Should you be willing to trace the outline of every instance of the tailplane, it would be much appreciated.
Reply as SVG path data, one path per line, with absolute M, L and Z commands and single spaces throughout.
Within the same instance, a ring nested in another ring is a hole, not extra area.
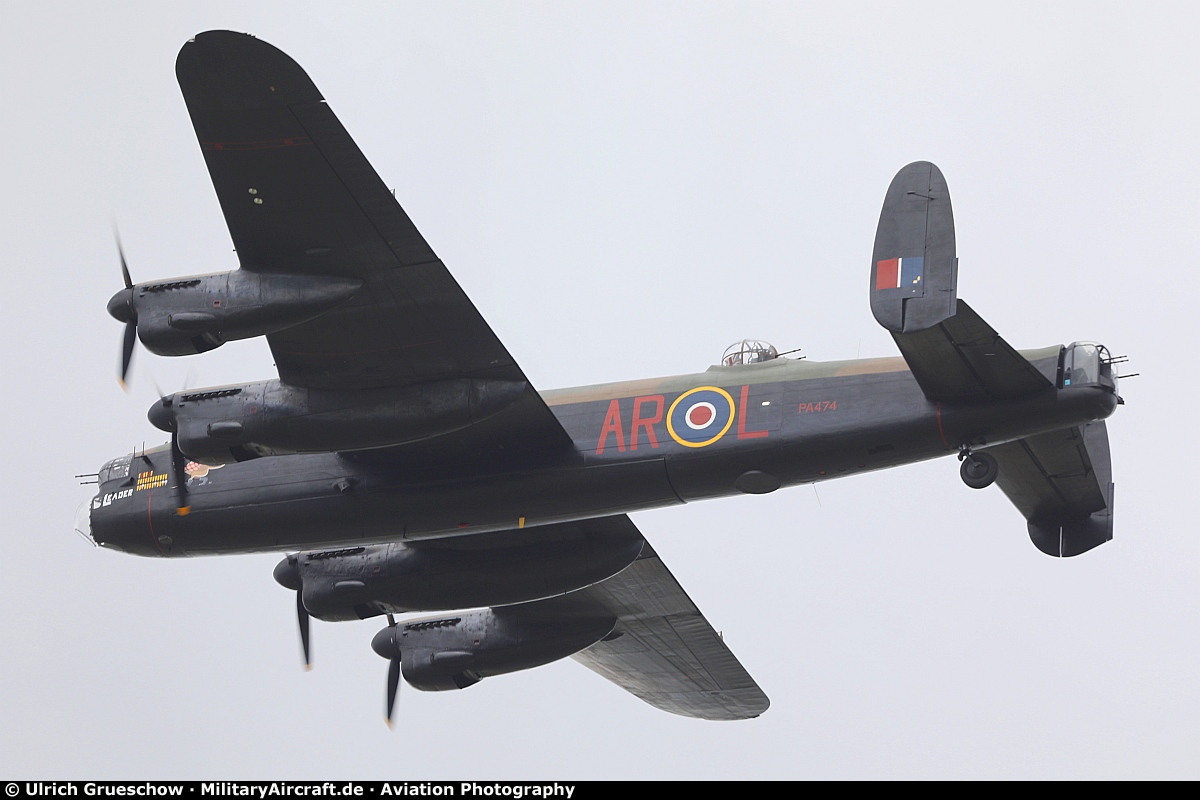
M 1064 557 L 1079 555 L 1112 539 L 1114 488 L 1106 423 L 1098 421 L 1081 426 L 1038 435 L 983 450 L 993 456 L 1000 465 L 996 483 L 1027 520 L 1030 538 L 1038 549 L 1051 556 Z

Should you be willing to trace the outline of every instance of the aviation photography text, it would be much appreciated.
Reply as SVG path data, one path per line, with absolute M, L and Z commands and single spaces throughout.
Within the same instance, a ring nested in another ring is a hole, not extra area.
M 475 798 L 562 798 L 574 800 L 579 783 L 544 782 L 483 782 L 479 781 L 401 782 L 301 782 L 287 781 L 253 782 L 214 781 L 130 782 L 108 781 L 91 782 L 75 781 L 49 782 L 7 782 L 4 795 L 8 798 L 31 797 L 245 797 L 264 799 L 268 797 L 452 797 Z

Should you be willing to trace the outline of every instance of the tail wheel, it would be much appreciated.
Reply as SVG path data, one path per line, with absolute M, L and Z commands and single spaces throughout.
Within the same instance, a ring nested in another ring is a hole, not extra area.
M 960 474 L 963 481 L 969 488 L 982 489 L 990 485 L 998 478 L 999 466 L 995 458 L 987 453 L 972 453 L 965 456 L 960 467 Z

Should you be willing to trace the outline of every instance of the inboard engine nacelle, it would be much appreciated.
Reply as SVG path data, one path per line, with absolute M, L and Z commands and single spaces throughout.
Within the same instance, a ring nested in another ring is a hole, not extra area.
M 406 386 L 346 391 L 297 387 L 275 380 L 168 395 L 153 405 L 148 412 L 149 421 L 161 430 L 176 433 L 179 450 L 190 459 L 211 465 L 249 460 L 260 456 L 296 453 L 348 451 L 390 446 L 429 438 L 464 428 L 498 413 L 522 396 L 527 384 L 523 381 L 486 380 L 461 378 Z
M 490 534 L 482 541 L 415 544 L 393 543 L 287 555 L 275 568 L 274 577 L 283 586 L 300 592 L 305 611 L 324 621 L 358 620 L 389 613 L 470 608 L 526 603 L 571 592 L 609 578 L 636 560 L 645 541 L 633 528 L 623 535 L 596 535 L 556 536 L 551 530 L 538 528 Z
M 108 302 L 107 311 L 119 321 L 136 324 L 138 337 L 146 348 L 161 356 L 191 355 L 214 349 L 227 341 L 256 337 L 288 328 L 313 318 L 353 296 L 362 284 L 361 280 L 341 277 L 258 273 L 245 270 L 227 272 L 133 285 L 116 293 Z

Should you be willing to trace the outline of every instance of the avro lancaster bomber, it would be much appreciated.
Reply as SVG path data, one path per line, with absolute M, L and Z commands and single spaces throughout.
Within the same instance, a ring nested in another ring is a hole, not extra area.
M 948 187 L 936 165 L 920 161 L 902 168 L 886 191 L 866 285 L 874 318 L 892 334 L 901 356 L 825 363 L 784 357 L 764 341 L 739 341 L 705 372 L 543 392 L 537 391 L 373 169 L 305 72 L 283 52 L 248 35 L 213 30 L 184 44 L 176 74 L 241 264 L 233 271 L 134 284 L 121 257 L 125 284 L 107 307 L 125 326 L 120 372 L 124 380 L 136 342 L 160 356 L 196 355 L 237 339 L 266 336 L 279 373 L 273 380 L 172 393 L 152 405 L 148 419 L 171 437 L 169 444 L 113 459 L 99 471 L 99 493 L 82 508 L 76 526 L 101 546 L 154 558 L 273 551 L 286 553 L 273 577 L 294 592 L 306 662 L 310 616 L 329 621 L 386 617 L 371 647 L 390 662 L 386 710 L 389 720 L 401 677 L 423 691 L 463 689 L 485 678 L 571 657 L 659 709 L 705 719 L 749 719 L 767 710 L 768 700 L 628 517 L 630 512 L 737 494 L 755 494 L 949 455 L 960 458 L 962 480 L 975 489 L 996 483 L 1026 518 L 1033 545 L 1053 557 L 1076 556 L 1112 538 L 1113 485 L 1105 420 L 1121 402 L 1112 357 L 1101 345 L 1085 343 L 1016 351 L 958 296 L 955 233 Z

